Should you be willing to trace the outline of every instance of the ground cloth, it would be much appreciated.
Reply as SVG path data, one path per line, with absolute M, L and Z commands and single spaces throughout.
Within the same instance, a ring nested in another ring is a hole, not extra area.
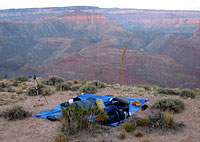
M 46 110 L 37 114 L 34 114 L 33 117 L 41 118 L 45 119 L 54 120 L 50 118 L 54 118 L 52 117 L 56 116 L 62 115 L 61 109 L 61 105 L 58 105 L 56 106 L 50 110 Z M 98 98 L 102 100 L 105 105 L 106 105 L 110 103 L 113 97 L 113 95 L 106 95 L 102 96 L 104 95 L 87 94 L 86 93 L 82 95 L 80 94 L 76 96 L 82 100 L 84 100 L 89 97 L 93 97 L 97 99 Z M 142 106 L 136 106 L 132 105 L 132 102 L 137 100 L 139 101 L 141 105 L 145 103 L 145 102 L 149 100 L 148 99 L 142 98 L 138 98 L 124 97 L 127 98 L 129 101 L 130 99 L 129 110 L 129 114 L 132 115 L 137 112 L 140 108 Z M 120 123 L 124 121 L 120 121 L 120 122 L 113 123 L 111 124 L 107 124 L 110 126 L 116 126 Z

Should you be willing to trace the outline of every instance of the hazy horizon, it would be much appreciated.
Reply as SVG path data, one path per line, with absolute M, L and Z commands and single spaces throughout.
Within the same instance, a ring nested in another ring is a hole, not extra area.
M 191 1 L 185 0 L 170 0 L 166 1 L 156 0 L 151 0 L 147 1 L 143 0 L 138 1 L 136 0 L 122 0 L 124 1 L 118 0 L 69 0 L 29 0 L 27 3 L 27 0 L 15 0 L 17 1 L 9 0 L 5 0 L 7 1 L 0 0 L 1 4 L 0 6 L 0 10 L 7 9 L 15 9 L 32 8 L 36 8 L 55 7 L 59 7 L 78 6 L 94 6 L 102 8 L 125 8 L 142 9 L 146 9 L 165 10 L 200 10 L 200 5 L 199 0 L 189 0 Z

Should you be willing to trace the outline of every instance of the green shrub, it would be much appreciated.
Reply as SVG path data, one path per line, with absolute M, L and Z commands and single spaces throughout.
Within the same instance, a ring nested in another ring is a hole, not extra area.
M 145 139 L 141 142 L 151 142 L 153 141 L 149 139 Z
M 39 95 L 48 96 L 54 93 L 52 90 L 47 88 L 43 85 L 38 85 L 38 93 Z M 28 87 L 26 94 L 29 96 L 37 96 L 37 92 L 35 87 L 30 87 L 29 89 Z
M 153 91 L 154 90 L 153 87 L 148 85 L 144 85 L 144 89 L 148 91 Z
M 171 129 L 173 127 L 175 122 L 174 121 L 173 113 L 169 111 L 165 111 L 164 114 L 164 120 L 165 124 L 169 126 Z
M 83 85 L 77 84 L 76 85 L 72 85 L 70 88 L 71 91 L 78 91 L 81 87 Z
M 56 84 L 56 91 L 66 91 L 70 90 L 71 84 L 70 84 L 67 82 L 64 82 Z
M 53 94 L 55 92 L 53 91 L 49 88 L 45 88 L 43 89 L 42 90 L 42 94 L 40 95 L 45 96 L 49 96 Z
M 144 127 L 148 125 L 150 121 L 147 117 L 143 117 L 145 118 L 140 119 L 138 123 L 139 123 L 139 125 Z
M 96 86 L 92 85 L 84 85 L 79 89 L 80 93 L 87 93 L 94 94 L 98 91 L 97 90 Z
M 97 114 L 97 107 L 92 107 L 87 110 L 84 109 L 80 106 L 75 105 L 74 103 L 70 105 L 72 106 L 65 108 L 67 109 L 62 108 L 62 117 L 63 115 L 62 124 L 62 129 L 65 133 L 70 134 L 74 134 L 80 132 L 82 130 L 86 130 L 91 131 L 95 130 L 95 125 L 91 122 L 89 120 L 89 116 L 91 116 L 93 114 Z
M 24 91 L 20 89 L 16 91 L 16 94 L 22 94 L 23 92 Z
M 122 93 L 123 92 L 132 91 L 133 89 L 134 88 L 130 86 L 126 86 L 124 84 L 121 88 Z
M 1 117 L 3 117 L 8 120 L 20 120 L 31 116 L 30 112 L 29 112 L 25 110 L 24 109 L 22 106 L 19 106 L 17 105 L 13 107 L 9 109 L 8 109 L 5 111 L 1 113 Z
M 180 91 L 178 90 L 166 88 L 160 88 L 156 91 L 158 91 L 158 93 L 170 95 L 180 95 Z
M 15 92 L 16 90 L 10 87 L 6 89 L 8 90 L 7 91 L 11 93 Z
M 126 123 L 123 127 L 123 129 L 127 132 L 131 132 L 129 131 L 133 130 L 133 125 L 130 123 Z
M 137 130 L 134 132 L 134 136 L 137 137 L 143 137 L 143 133 L 139 130 Z
M 192 90 L 187 89 L 183 89 L 181 92 L 181 97 L 189 98 L 189 97 L 193 99 L 197 96 L 197 93 Z
M 92 85 L 96 86 L 97 89 L 105 88 L 105 84 L 103 82 L 97 81 L 92 81 L 91 84 Z
M 0 86 L 1 88 L 5 88 L 6 86 L 7 85 L 3 82 L 0 82 Z
M 163 111 L 170 110 L 168 111 L 172 111 L 176 113 L 179 113 L 183 111 L 185 107 L 183 102 L 180 100 L 176 99 L 164 98 L 165 99 L 161 99 L 155 102 L 151 108 L 154 109 L 159 109 Z
M 54 76 L 55 77 L 50 77 L 49 80 L 49 84 L 51 84 L 55 86 L 57 84 L 59 84 L 65 81 L 62 79 L 62 78 Z
M 17 86 L 22 83 L 22 82 L 18 80 L 14 80 L 12 85 L 15 86 Z
M 28 78 L 24 76 L 20 76 L 16 77 L 10 80 L 14 81 L 17 81 L 24 82 L 28 81 Z
M 54 142 L 68 142 L 68 137 L 66 136 L 64 136 L 60 134 L 59 135 L 54 137 Z
M 124 140 L 127 133 L 125 130 L 123 130 L 121 131 L 119 136 L 122 141 L 123 138 Z

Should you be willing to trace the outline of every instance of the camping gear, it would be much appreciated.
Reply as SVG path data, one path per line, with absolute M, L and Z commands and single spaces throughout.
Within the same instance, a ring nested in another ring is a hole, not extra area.
M 140 102 L 137 100 L 133 102 L 132 101 L 132 105 L 139 106 L 141 106 Z
M 103 112 L 104 112 L 105 105 L 104 105 L 102 100 L 97 98 L 96 101 L 97 106 L 100 111 Z
M 113 98 L 113 101 L 119 101 L 119 102 L 124 104 L 125 105 L 129 105 L 130 101 L 124 97 L 120 96 L 115 96 L 117 97 Z
M 73 99 L 74 103 L 76 101 L 83 101 L 87 99 L 92 97 L 93 98 L 102 100 L 102 101 L 106 107 L 105 110 L 110 111 L 109 114 L 110 114 L 109 118 L 107 122 L 103 122 L 108 126 L 117 126 L 118 124 L 123 122 L 124 120 L 128 119 L 125 113 L 127 112 L 125 111 L 123 111 L 121 106 L 121 109 L 120 107 L 120 103 L 118 102 L 114 103 L 114 107 L 113 105 L 112 98 L 113 100 L 113 95 L 104 95 L 86 94 L 86 93 L 82 95 L 81 94 L 77 95 L 77 97 Z M 61 116 L 62 114 L 62 106 L 65 110 L 67 106 L 68 108 L 67 102 L 65 102 L 61 104 L 56 106 L 50 111 L 51 110 L 46 110 L 42 112 L 39 113 L 39 116 L 38 114 L 34 114 L 33 117 L 41 118 L 46 119 L 53 120 L 51 121 L 57 120 L 56 117 L 57 116 Z M 129 105 L 127 105 L 128 107 L 128 114 L 131 115 L 132 115 L 137 112 L 137 111 L 141 108 L 133 105 L 131 103 L 137 100 L 141 103 L 139 104 L 144 104 L 145 102 L 149 100 L 150 99 L 139 98 L 123 97 L 130 101 Z M 123 114 L 119 111 L 121 111 L 125 114 Z M 109 107 L 111 108 L 106 108 Z M 114 115 L 111 115 L 112 114 Z

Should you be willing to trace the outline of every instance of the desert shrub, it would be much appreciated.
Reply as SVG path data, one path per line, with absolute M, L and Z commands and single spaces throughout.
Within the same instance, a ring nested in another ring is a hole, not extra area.
M 54 142 L 68 142 L 68 137 L 66 136 L 64 136 L 60 134 L 59 135 L 54 137 Z
M 26 86 L 22 86 L 22 89 L 26 89 L 28 87 Z
M 133 126 L 132 123 L 126 123 L 123 127 L 123 129 L 127 132 L 131 132 L 129 131 L 133 130 Z
M 57 83 L 56 86 L 56 91 L 66 91 L 70 90 L 71 84 L 70 84 L 67 82 L 63 82 L 61 83 Z
M 83 85 L 87 84 L 87 81 L 82 81 L 81 84 Z
M 155 89 L 153 87 L 148 85 L 144 85 L 144 89 L 148 91 L 153 91 Z
M 5 88 L 6 86 L 7 85 L 3 82 L 0 82 L 0 86 L 1 88 Z
M 55 77 L 50 77 L 49 79 L 49 83 L 55 86 L 57 84 L 59 84 L 65 81 L 62 79 L 62 78 L 54 76 Z
M 84 85 L 79 89 L 80 93 L 88 93 L 93 94 L 97 92 L 97 90 L 96 86 L 92 85 L 88 85 L 90 84 L 86 85 L 88 84 Z
M 48 96 L 54 93 L 51 89 L 46 88 L 44 85 L 38 85 L 38 93 L 39 95 Z M 37 96 L 37 91 L 35 87 L 30 87 L 29 89 L 28 87 L 26 94 L 29 96 Z
M 82 130 L 86 130 L 91 131 L 95 130 L 95 126 L 94 123 L 90 122 L 89 120 L 92 116 L 90 115 L 94 114 L 98 114 L 97 111 L 97 107 L 92 107 L 87 110 L 82 108 L 81 106 L 78 106 L 74 103 L 70 105 L 72 106 L 65 108 L 67 109 L 62 108 L 62 117 L 63 115 L 62 124 L 62 129 L 65 133 L 70 134 L 74 134 L 80 132 Z
M 17 86 L 23 82 L 16 80 L 14 80 L 12 85 L 15 86 Z
M 141 118 L 139 117 L 135 114 L 133 115 L 131 115 L 128 120 L 127 122 L 132 124 L 134 130 L 139 124 L 139 122 Z
M 139 125 L 144 127 L 148 125 L 150 121 L 147 117 L 143 117 L 145 118 L 140 119 L 138 123 L 139 123 Z
M 187 89 L 183 89 L 181 92 L 181 97 L 189 98 L 189 97 L 193 99 L 196 97 L 197 93 L 192 90 Z
M 127 133 L 125 130 L 123 130 L 121 131 L 119 136 L 121 140 L 124 139 Z
M 134 132 L 134 136 L 137 137 L 143 137 L 143 133 L 139 130 L 137 130 Z
M 28 78 L 24 76 L 20 76 L 10 79 L 13 81 L 17 81 L 24 82 L 28 81 Z
M 200 93 L 200 89 L 199 88 L 195 88 L 194 91 L 194 92 L 199 93 Z
M 185 107 L 183 102 L 181 100 L 168 98 L 163 98 L 165 99 L 161 99 L 155 102 L 151 108 L 154 109 L 159 109 L 163 111 L 170 110 L 168 111 L 172 111 L 176 113 L 179 113 L 183 111 Z
M 149 118 L 150 123 L 160 125 L 162 122 L 163 124 L 164 118 L 164 116 L 162 111 L 158 109 L 156 110 L 151 111 L 148 115 L 148 120 Z
M 151 142 L 153 141 L 149 139 L 145 139 L 141 142 Z
M 16 90 L 10 87 L 6 89 L 8 90 L 7 91 L 11 93 L 15 92 Z
M 24 90 L 20 89 L 16 91 L 16 94 L 22 94 L 24 92 L 22 91 Z
M 165 111 L 164 114 L 164 120 L 165 124 L 171 128 L 174 126 L 174 120 L 173 113 L 169 111 Z
M 71 92 L 72 91 L 78 91 L 81 87 L 83 85 L 77 84 L 73 85 L 70 87 Z
M 43 79 L 41 83 L 45 85 L 53 85 L 51 81 L 50 83 L 50 81 L 45 79 L 44 81 Z
M 93 81 L 92 80 L 91 85 L 97 86 L 95 87 L 99 89 L 101 88 L 105 88 L 105 84 L 103 82 L 97 81 Z
M 180 95 L 180 91 L 178 90 L 166 88 L 160 88 L 156 91 L 158 91 L 158 93 L 170 95 Z
M 45 88 L 43 89 L 42 90 L 42 94 L 40 95 L 45 96 L 49 96 L 53 94 L 55 92 L 53 91 L 49 88 Z
M 4 90 L 0 85 L 0 92 L 3 92 Z
M 122 93 L 123 92 L 132 91 L 133 89 L 134 88 L 130 86 L 126 86 L 124 84 L 121 88 Z
M 1 116 L 8 120 L 20 120 L 31 116 L 30 112 L 29 112 L 25 110 L 24 109 L 22 106 L 19 106 L 17 105 L 13 107 L 9 109 L 8 109 L 5 111 L 1 113 Z

